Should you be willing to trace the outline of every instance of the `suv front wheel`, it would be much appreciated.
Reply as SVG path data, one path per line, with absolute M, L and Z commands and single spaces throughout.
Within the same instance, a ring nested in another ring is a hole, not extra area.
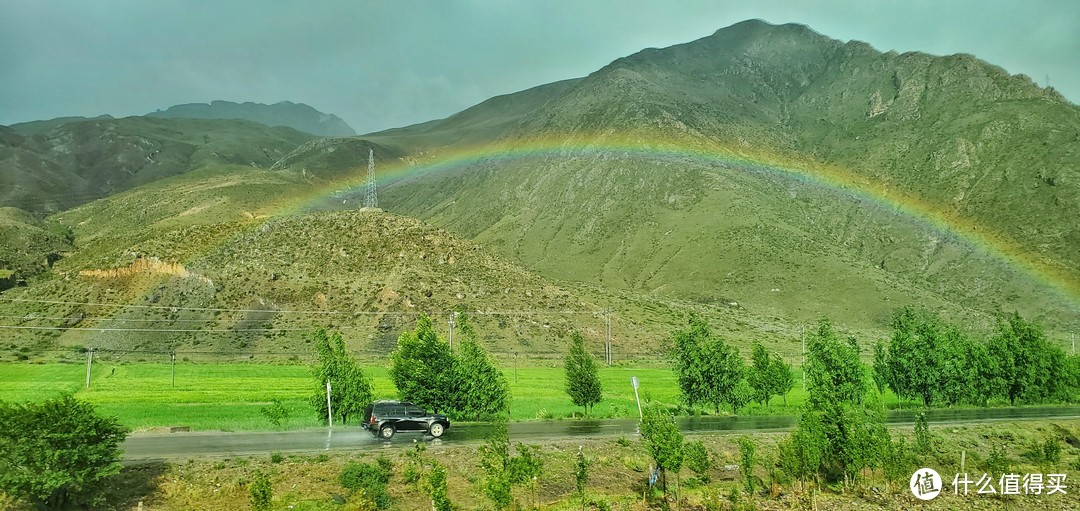
M 384 424 L 379 430 L 379 437 L 388 440 L 392 438 L 395 433 L 395 429 L 392 425 L 388 424 Z
M 436 438 L 441 437 L 444 432 L 444 426 L 440 423 L 437 422 L 430 424 L 428 432 L 431 436 Z

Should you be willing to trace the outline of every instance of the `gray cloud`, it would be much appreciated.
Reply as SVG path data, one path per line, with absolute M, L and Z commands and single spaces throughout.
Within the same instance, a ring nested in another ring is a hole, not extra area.
M 284 100 L 302 102 L 342 117 L 361 133 L 444 117 L 487 98 L 562 79 L 583 76 L 617 58 L 647 47 L 661 47 L 692 40 L 746 18 L 761 18 L 774 23 L 799 22 L 838 40 L 861 39 L 881 50 L 924 51 L 935 54 L 969 53 L 1045 84 L 1046 80 L 1076 103 L 1080 93 L 1080 2 L 1047 0 L 989 5 L 984 1 L 765 1 L 749 2 L 697 1 L 560 1 L 530 2 L 465 0 L 440 2 L 358 1 L 291 2 L 263 0 L 146 2 L 138 0 L 63 3 L 28 0 L 0 0 L 0 125 L 67 115 L 137 115 L 175 104 L 220 99 L 271 103 Z

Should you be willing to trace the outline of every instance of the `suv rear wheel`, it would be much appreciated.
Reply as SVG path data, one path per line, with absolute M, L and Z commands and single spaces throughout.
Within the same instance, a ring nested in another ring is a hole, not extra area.
M 379 435 L 381 438 L 389 440 L 393 437 L 395 433 L 395 429 L 393 425 L 388 424 L 384 424 L 379 431 Z
M 440 423 L 436 422 L 431 424 L 429 428 L 428 432 L 431 436 L 436 438 L 441 437 L 444 431 L 444 426 Z

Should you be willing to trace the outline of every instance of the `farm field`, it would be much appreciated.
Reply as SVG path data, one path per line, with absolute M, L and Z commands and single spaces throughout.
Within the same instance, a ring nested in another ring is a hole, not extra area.
M 289 418 L 279 427 L 286 430 L 320 425 L 308 402 L 316 387 L 307 365 L 245 364 L 198 364 L 177 362 L 174 383 L 169 363 L 95 364 L 89 389 L 85 388 L 85 364 L 0 364 L 0 396 L 9 401 L 40 400 L 69 392 L 96 405 L 101 413 L 118 416 L 122 423 L 136 431 L 171 426 L 185 426 L 195 430 L 223 430 L 227 431 L 277 429 L 259 411 L 277 398 L 289 410 Z M 581 408 L 573 406 L 563 389 L 564 373 L 562 367 L 517 367 L 503 367 L 512 396 L 510 415 L 512 420 L 555 419 L 581 415 Z M 641 397 L 672 403 L 679 401 L 676 375 L 669 369 L 649 368 L 601 367 L 600 374 L 604 390 L 604 400 L 594 408 L 592 416 L 599 418 L 633 417 L 638 414 L 629 377 L 637 376 L 641 383 Z M 396 393 L 385 366 L 367 366 L 364 371 L 371 378 L 376 398 L 394 398 Z M 801 399 L 796 389 L 789 397 L 789 405 L 797 404 Z M 774 409 L 782 402 L 774 398 Z

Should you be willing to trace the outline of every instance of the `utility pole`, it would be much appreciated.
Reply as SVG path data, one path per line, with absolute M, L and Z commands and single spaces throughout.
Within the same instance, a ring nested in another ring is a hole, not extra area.
M 328 420 L 329 428 L 332 429 L 332 423 L 333 425 L 332 416 L 331 393 L 331 383 L 329 378 L 326 383 L 327 400 L 328 410 Z
M 86 378 L 86 383 L 85 385 L 87 389 L 90 388 L 90 384 L 92 369 L 92 362 L 93 358 L 94 348 L 88 348 L 87 355 Z
M 805 392 L 806 387 L 805 376 L 805 365 L 806 361 L 805 356 L 805 342 L 804 327 L 800 324 L 800 333 L 802 360 L 800 368 L 802 375 L 801 379 L 802 381 L 802 388 Z
M 610 308 L 605 310 L 606 326 L 606 334 L 605 353 L 607 366 L 611 367 L 612 361 L 611 329 L 611 312 Z
M 457 312 L 455 311 L 450 314 L 450 318 L 448 323 L 449 325 L 449 348 L 452 353 L 452 348 L 453 330 L 456 325 L 455 319 Z

